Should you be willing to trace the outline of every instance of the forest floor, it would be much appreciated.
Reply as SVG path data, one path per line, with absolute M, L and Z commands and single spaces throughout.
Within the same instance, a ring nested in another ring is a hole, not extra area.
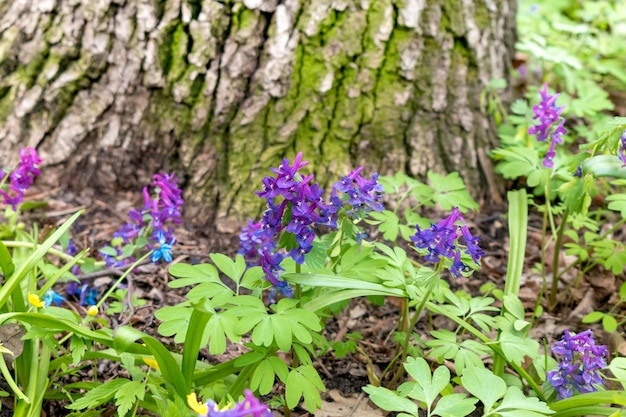
M 327 390 L 323 395 L 324 405 L 315 415 L 325 417 L 360 415 L 359 417 L 382 416 L 382 412 L 369 403 L 361 388 L 368 384 L 368 362 L 376 373 L 384 369 L 394 354 L 393 334 L 396 328 L 398 313 L 398 300 L 388 298 L 383 306 L 374 305 L 366 299 L 354 300 L 342 313 L 328 321 L 325 330 L 327 339 L 339 341 L 348 333 L 360 333 L 364 338 L 357 343 L 361 351 L 340 359 L 330 353 L 316 360 L 315 365 L 324 380 Z M 24 220 L 26 224 L 58 225 L 75 211 L 85 208 L 85 212 L 73 228 L 72 237 L 79 250 L 90 247 L 94 255 L 126 219 L 129 209 L 142 205 L 140 193 L 124 193 L 104 197 L 87 187 L 78 194 L 59 188 L 40 192 L 30 196 L 31 201 L 48 201 L 48 207 L 26 214 Z M 556 311 L 544 312 L 533 327 L 532 336 L 542 344 L 544 340 L 549 346 L 562 335 L 564 329 L 581 331 L 581 317 L 594 310 L 605 311 L 616 302 L 615 295 L 625 276 L 616 277 L 609 272 L 597 269 L 576 283 L 575 270 L 565 274 L 561 281 L 560 306 Z M 112 329 L 122 324 L 129 324 L 157 337 L 173 349 L 177 349 L 172 339 L 159 335 L 157 329 L 159 323 L 154 314 L 159 308 L 177 304 L 185 300 L 185 289 L 171 289 L 166 284 L 172 279 L 167 272 L 168 265 L 145 264 L 129 277 L 129 293 L 147 301 L 145 305 L 131 308 L 119 315 L 100 315 L 108 320 Z M 508 255 L 508 235 L 505 205 L 483 206 L 478 214 L 465 216 L 474 234 L 480 236 L 480 244 L 487 254 L 482 259 L 482 269 L 469 278 L 449 280 L 452 290 L 463 290 L 472 295 L 478 295 L 483 284 L 490 282 L 503 289 Z M 173 250 L 174 262 L 197 263 L 209 262 L 209 253 L 221 253 L 234 256 L 239 248 L 238 230 L 226 230 L 215 225 L 182 224 L 176 230 L 177 243 Z M 541 276 L 533 270 L 540 259 L 541 233 L 541 216 L 530 212 L 526 261 L 519 296 L 530 316 L 535 308 L 542 284 Z M 442 317 L 421 318 L 416 329 L 427 337 L 430 330 L 446 328 L 454 331 L 453 323 Z M 598 326 L 594 326 L 596 337 L 612 351 L 617 347 L 622 354 L 626 354 L 626 342 L 613 339 Z M 224 355 L 214 356 L 203 350 L 204 359 L 212 364 L 240 355 L 245 347 L 231 344 Z M 100 377 L 106 380 L 122 376 L 125 370 L 110 364 L 100 370 Z M 45 415 L 51 417 L 66 415 L 66 410 L 59 403 L 49 403 L 44 407 Z M 111 277 L 99 277 L 93 283 L 103 293 L 113 281 Z M 63 304 L 81 313 L 85 313 L 74 299 Z M 291 415 L 300 416 L 309 415 L 302 409 L 298 409 Z M 562 266 L 572 261 L 563 255 Z M 280 410 L 273 410 L 276 416 L 280 416 Z M 437 222 L 442 216 L 437 216 L 432 219 Z M 85 372 L 85 379 L 93 376 Z M 373 234 L 370 239 L 378 238 Z

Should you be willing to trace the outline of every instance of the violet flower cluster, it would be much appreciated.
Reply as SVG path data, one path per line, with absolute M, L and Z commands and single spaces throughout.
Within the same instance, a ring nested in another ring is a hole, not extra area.
M 370 180 L 363 178 L 360 174 L 364 167 L 359 167 L 333 185 L 330 203 L 326 203 L 323 198 L 324 191 L 316 184 L 312 183 L 313 174 L 302 176 L 298 171 L 309 163 L 303 160 L 301 151 L 294 160 L 292 166 L 286 157 L 278 168 L 269 168 L 276 175 L 263 178 L 263 190 L 256 194 L 267 201 L 267 208 L 260 222 L 255 223 L 250 220 L 240 235 L 240 254 L 244 255 L 249 266 L 259 265 L 263 268 L 267 280 L 285 296 L 291 296 L 291 287 L 284 281 L 280 279 L 280 272 L 284 270 L 279 264 L 289 255 L 297 264 L 304 264 L 305 255 L 311 251 L 315 234 L 312 227 L 320 225 L 337 227 L 338 212 L 345 203 L 350 205 L 347 215 L 354 218 L 360 217 L 372 210 L 382 211 L 382 187 L 377 181 L 378 176 L 375 172 Z M 292 234 L 295 239 L 280 239 L 285 233 Z M 284 246 L 286 253 L 280 251 Z
M 240 402 L 235 404 L 234 408 L 224 409 L 220 410 L 215 401 L 209 399 L 204 403 L 198 403 L 195 393 L 188 396 L 188 403 L 194 412 L 198 413 L 198 417 L 272 417 L 273 413 L 253 395 L 251 391 L 247 389 L 244 392 L 245 399 Z
M 378 173 L 374 172 L 371 179 L 363 178 L 360 174 L 363 169 L 363 165 L 359 167 L 346 176 L 342 176 L 340 181 L 336 182 L 332 187 L 331 202 L 336 209 L 340 208 L 345 200 L 350 206 L 347 215 L 352 218 L 363 218 L 368 212 L 375 211 L 379 212 L 384 210 L 382 201 L 383 197 L 383 189 L 382 185 L 378 183 Z M 339 192 L 344 193 L 341 198 Z
M 249 222 L 248 226 L 243 229 L 240 238 L 241 248 L 239 252 L 245 256 L 249 265 L 260 265 L 265 273 L 266 279 L 285 296 L 291 296 L 291 287 L 278 276 L 283 269 L 280 264 L 286 256 L 290 256 L 298 264 L 304 264 L 304 255 L 310 252 L 315 235 L 312 226 L 332 223 L 336 212 L 334 207 L 325 203 L 322 197 L 324 191 L 316 184 L 312 182 L 313 174 L 303 177 L 298 171 L 309 163 L 303 160 L 301 151 L 294 160 L 293 165 L 285 157 L 279 167 L 269 169 L 276 175 L 263 178 L 263 190 L 256 193 L 260 198 L 266 199 L 267 208 L 260 222 L 256 223 Z M 277 242 L 284 231 L 295 235 L 295 242 L 286 247 L 287 254 L 277 251 Z
M 599 370 L 606 367 L 605 357 L 608 353 L 607 347 L 603 345 L 596 345 L 591 330 L 587 330 L 577 334 L 565 330 L 561 341 L 555 343 L 552 348 L 553 352 L 563 356 L 557 368 L 547 373 L 547 379 L 555 389 L 559 399 L 571 397 L 575 390 L 580 393 L 587 393 L 597 391 L 596 385 L 604 383 Z
M 169 222 L 179 224 L 183 221 L 181 211 L 183 205 L 182 190 L 178 189 L 177 180 L 173 174 L 154 174 L 151 185 L 152 196 L 147 186 L 143 188 L 144 206 L 141 210 L 132 209 L 129 213 L 130 220 L 120 227 L 118 231 L 114 233 L 114 238 L 118 239 L 119 244 L 101 250 L 107 267 L 123 267 L 135 261 L 132 257 L 120 258 L 123 254 L 122 244 L 128 244 L 140 236 L 147 235 L 148 239 L 148 248 L 152 250 L 151 261 L 155 263 L 160 261 L 171 262 L 172 258 L 172 246 L 177 242 L 173 234 L 173 227 L 166 227 Z
M 429 228 L 423 230 L 417 225 L 417 233 L 409 239 L 420 249 L 428 249 L 425 260 L 435 263 L 439 263 L 443 257 L 451 260 L 452 264 L 449 271 L 457 278 L 461 278 L 463 272 L 466 272 L 470 267 L 460 260 L 463 252 L 470 256 L 475 263 L 478 263 L 481 257 L 484 253 L 478 245 L 478 237 L 473 237 L 459 211 L 458 207 L 455 207 L 449 216 L 436 224 L 431 223 Z M 464 245 L 460 246 L 459 241 L 462 237 Z
M 0 188 L 0 196 L 2 196 L 4 204 L 10 205 L 14 211 L 17 211 L 17 205 L 23 201 L 25 192 L 32 184 L 35 178 L 40 175 L 40 171 L 36 166 L 43 162 L 37 153 L 35 149 L 31 147 L 27 147 L 20 151 L 20 161 L 16 169 L 9 174 L 9 186 L 7 190 Z M 4 180 L 6 175 L 5 171 L 0 170 L 0 181 Z
M 555 148 L 556 144 L 561 144 L 563 140 L 562 136 L 568 132 L 564 127 L 565 119 L 560 115 L 565 106 L 557 107 L 556 102 L 559 94 L 550 95 L 548 92 L 548 87 L 545 83 L 543 88 L 540 92 L 541 102 L 537 105 L 533 106 L 534 115 L 532 120 L 537 120 L 538 124 L 531 126 L 528 130 L 528 135 L 536 135 L 538 141 L 544 142 L 551 136 L 550 147 L 544 158 L 543 165 L 546 169 L 554 167 Z

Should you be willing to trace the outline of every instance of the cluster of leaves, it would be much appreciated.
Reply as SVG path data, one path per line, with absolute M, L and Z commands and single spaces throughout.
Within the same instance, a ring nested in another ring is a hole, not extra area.
M 521 70 L 521 74 L 527 79 L 529 84 L 540 84 L 547 79 L 553 87 L 564 92 L 562 100 L 567 109 L 566 117 L 585 117 L 593 123 L 576 128 L 579 134 L 590 139 L 602 129 L 597 123 L 605 119 L 602 112 L 615 109 L 607 91 L 626 91 L 626 69 L 623 64 L 623 57 L 626 52 L 626 47 L 622 41 L 626 33 L 626 9 L 620 0 L 612 0 L 599 2 L 570 0 L 548 1 L 525 0 L 520 2 L 517 18 L 519 40 L 515 48 L 526 56 L 526 64 Z

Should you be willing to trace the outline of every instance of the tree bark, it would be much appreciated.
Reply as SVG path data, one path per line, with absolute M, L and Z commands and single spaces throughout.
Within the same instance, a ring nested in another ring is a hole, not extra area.
M 508 78 L 515 36 L 515 0 L 4 0 L 0 5 L 0 161 L 14 160 L 19 147 L 35 146 L 48 164 L 48 179 L 79 189 L 87 184 L 98 190 L 139 187 L 157 170 L 174 170 L 185 179 L 187 210 L 199 222 L 224 218 L 240 220 L 259 211 L 260 202 L 252 192 L 259 187 L 261 178 L 285 156 L 290 157 L 303 150 L 321 184 L 327 185 L 360 163 L 385 175 L 403 171 L 420 178 L 430 169 L 440 172 L 459 171 L 476 196 L 499 195 L 487 154 L 496 142 L 494 125 L 479 103 L 480 94 L 492 78 Z

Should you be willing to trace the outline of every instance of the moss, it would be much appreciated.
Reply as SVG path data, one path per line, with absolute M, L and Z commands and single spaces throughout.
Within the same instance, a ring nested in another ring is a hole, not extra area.
M 56 67 L 57 71 L 54 75 L 53 79 L 58 75 L 58 70 L 61 66 L 62 56 L 56 53 L 49 53 L 46 58 L 46 60 L 41 69 L 36 80 L 36 84 L 42 87 L 44 87 L 51 82 L 47 77 L 47 75 L 52 69 Z
M 475 10 L 473 16 L 475 22 L 477 26 L 481 32 L 487 29 L 491 26 L 492 22 L 492 17 L 486 5 L 476 1 L 475 6 Z
M 245 8 L 242 8 L 240 12 L 234 17 L 234 22 L 236 29 L 241 30 L 250 28 L 257 25 L 258 19 L 258 13 L 257 11 Z
M 31 88 L 35 83 L 45 63 L 46 63 L 49 50 L 47 49 L 40 54 L 35 54 L 35 55 L 22 70 L 23 77 L 19 77 L 23 80 L 24 85 L 27 89 Z
M 0 122 L 4 122 L 13 109 L 13 108 L 17 86 L 3 86 L 0 90 Z
M 453 34 L 456 36 L 460 36 L 464 35 L 466 31 L 464 19 L 464 14 L 466 12 L 461 1 L 459 0 L 444 0 L 442 7 L 442 30 Z
M 172 21 L 167 27 L 163 29 L 161 37 L 159 41 L 157 53 L 160 61 L 161 68 L 164 74 L 166 74 L 169 72 L 172 60 L 172 54 L 173 48 L 172 48 L 174 33 L 178 28 L 182 24 L 178 21 Z
M 171 44 L 171 56 L 170 65 L 167 74 L 167 78 L 170 83 L 172 83 L 180 78 L 184 73 L 187 68 L 187 55 L 190 38 L 186 30 L 185 25 L 181 22 L 176 27 L 172 35 Z

